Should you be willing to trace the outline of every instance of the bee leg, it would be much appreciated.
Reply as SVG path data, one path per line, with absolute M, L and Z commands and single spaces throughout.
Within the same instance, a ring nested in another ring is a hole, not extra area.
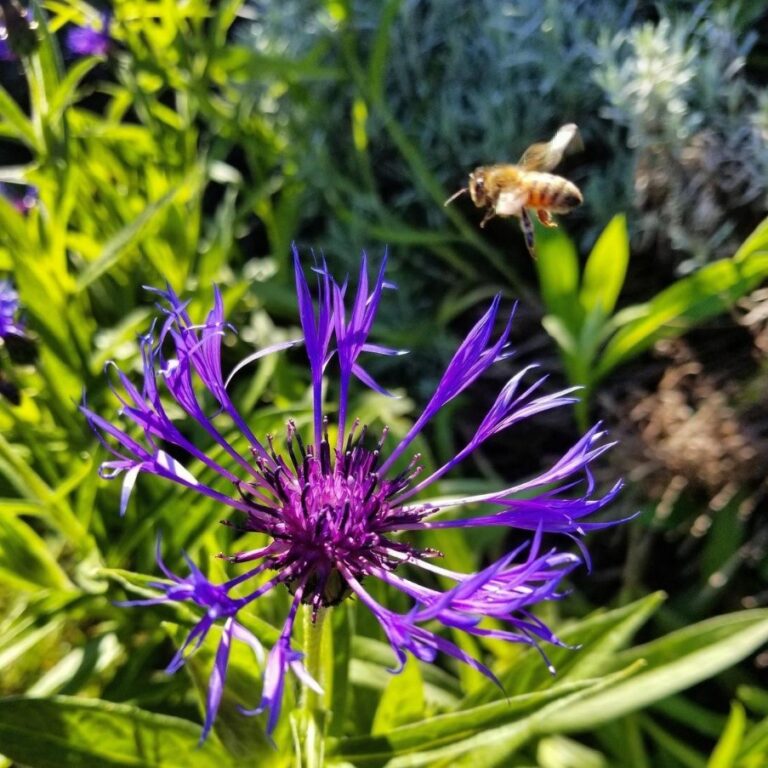
M 557 227 L 557 223 L 553 219 L 549 211 L 542 209 L 537 209 L 537 215 L 539 220 L 543 226 L 550 228 Z
M 480 228 L 484 228 L 487 222 L 495 216 L 495 212 L 494 208 L 490 207 L 486 209 L 483 219 L 480 223 Z
M 524 207 L 521 211 L 520 217 L 522 230 L 525 238 L 526 245 L 532 258 L 536 259 L 536 256 L 534 246 L 534 231 L 533 224 L 527 210 Z

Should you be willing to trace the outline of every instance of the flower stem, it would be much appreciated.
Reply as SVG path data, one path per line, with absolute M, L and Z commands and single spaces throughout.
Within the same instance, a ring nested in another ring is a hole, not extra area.
M 328 714 L 323 696 L 305 685 L 302 690 L 301 702 L 302 744 L 302 753 L 300 763 L 303 768 L 322 768 L 324 761 L 325 735 L 328 718 Z M 324 688 L 331 682 L 323 678 L 323 627 L 327 610 L 321 607 L 313 622 L 312 607 L 307 604 L 304 608 L 304 665 L 307 672 L 314 680 Z

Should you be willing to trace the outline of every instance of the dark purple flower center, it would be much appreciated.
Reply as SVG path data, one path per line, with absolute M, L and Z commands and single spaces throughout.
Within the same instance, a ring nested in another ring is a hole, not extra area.
M 288 424 L 286 444 L 289 463 L 275 452 L 271 435 L 269 441 L 271 457 L 255 456 L 260 482 L 238 484 L 241 495 L 253 510 L 246 528 L 270 534 L 275 542 L 258 556 L 267 558 L 291 591 L 303 584 L 302 601 L 316 608 L 338 604 L 350 591 L 342 571 L 361 579 L 373 567 L 391 570 L 414 555 L 436 555 L 433 551 L 422 551 L 388 536 L 394 523 L 418 521 L 423 515 L 423 506 L 405 510 L 391 505 L 392 498 L 402 491 L 421 470 L 417 454 L 403 473 L 392 479 L 382 479 L 377 471 L 386 428 L 375 448 L 365 448 L 366 426 L 357 434 L 359 424 L 355 421 L 343 450 L 331 449 L 326 430 L 318 449 L 303 442 L 292 421 Z M 251 559 L 251 553 L 244 552 L 231 558 L 236 561 Z

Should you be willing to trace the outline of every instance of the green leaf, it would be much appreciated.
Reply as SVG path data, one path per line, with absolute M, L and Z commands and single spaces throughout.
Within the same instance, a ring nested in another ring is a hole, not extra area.
M 687 739 L 683 740 L 679 737 L 670 733 L 648 717 L 640 716 L 639 719 L 646 734 L 654 745 L 654 751 L 673 757 L 674 762 L 684 768 L 705 768 L 705 759 L 699 752 L 690 745 Z
M 733 702 L 731 706 L 731 712 L 723 732 L 707 764 L 707 768 L 732 768 L 741 749 L 747 725 L 746 714 L 743 706 L 738 702 Z
M 716 740 L 721 733 L 724 725 L 725 718 L 721 715 L 694 701 L 689 697 L 681 694 L 664 699 L 653 706 L 654 713 L 658 713 L 680 725 L 710 740 Z
M 616 655 L 614 664 L 619 667 L 641 659 L 647 661 L 647 669 L 634 678 L 589 698 L 551 717 L 547 724 L 548 731 L 554 733 L 587 730 L 660 700 L 709 678 L 740 661 L 768 641 L 768 610 L 753 610 L 724 615 L 690 626 L 647 644 Z
M 93 546 L 93 540 L 84 529 L 71 508 L 64 499 L 58 498 L 56 494 L 46 483 L 27 463 L 12 445 L 0 433 L 0 471 L 26 499 L 40 502 L 48 507 L 50 519 L 70 538 L 70 542 L 79 545 L 83 551 Z
M 0 581 L 8 585 L 12 588 L 30 591 L 36 591 L 42 588 L 64 589 L 72 588 L 67 576 L 59 566 L 47 547 L 45 541 L 28 525 L 22 520 L 14 516 L 2 515 L 0 519 Z
M 388 670 L 396 667 L 396 659 L 389 645 L 376 640 L 359 635 L 352 635 L 352 659 L 350 667 L 350 678 L 355 685 L 382 691 L 386 688 L 392 675 Z M 458 702 L 459 689 L 456 679 L 435 665 L 426 663 L 421 665 L 421 675 L 423 679 L 425 699 L 428 705 L 440 708 L 454 707 Z
M 94 678 L 113 668 L 122 661 L 125 651 L 114 634 L 108 633 L 91 638 L 81 645 L 74 648 L 43 674 L 26 692 L 27 697 L 43 697 L 58 693 L 75 693 L 88 686 Z
M 372 735 L 379 735 L 384 734 L 397 727 L 417 721 L 423 717 L 425 708 L 424 685 L 418 663 L 412 658 L 406 663 L 402 673 L 392 676 L 384 691 L 375 714 L 372 730 Z
M 374 99 L 378 101 L 384 101 L 384 85 L 388 68 L 388 58 L 392 36 L 392 26 L 402 4 L 402 0 L 388 0 L 383 5 L 382 11 L 376 26 L 376 33 L 369 62 L 369 87 Z
M 768 251 L 768 218 L 765 218 L 741 245 L 733 257 L 733 261 L 740 262 L 745 260 L 755 253 L 764 252 Z
M 100 330 L 88 363 L 89 371 L 96 376 L 102 370 L 107 361 L 113 358 L 120 345 L 132 344 L 149 323 L 148 320 L 151 316 L 151 311 L 147 308 L 142 307 L 129 312 L 113 327 Z
M 64 68 L 60 50 L 56 40 L 48 24 L 48 15 L 43 11 L 42 4 L 37 0 L 31 0 L 30 6 L 34 9 L 34 15 L 37 25 L 38 47 L 31 57 L 31 71 L 27 72 L 32 101 L 36 106 L 41 116 L 48 113 L 46 108 L 58 85 Z
M 10 135 L 18 141 L 27 145 L 34 149 L 38 148 L 34 140 L 35 138 L 31 122 L 14 100 L 3 87 L 0 86 L 0 117 L 5 125 L 11 129 Z
M 595 370 L 595 380 L 604 376 L 618 365 L 632 358 L 652 345 L 656 340 L 680 335 L 696 323 L 717 315 L 732 306 L 734 302 L 759 285 L 768 275 L 768 251 L 754 250 L 739 259 L 726 259 L 710 264 L 689 277 L 683 278 L 661 292 L 644 306 L 645 311 L 640 317 L 624 325 L 607 344 Z
M 599 237 L 588 258 L 584 268 L 580 298 L 581 305 L 587 313 L 591 313 L 596 307 L 600 307 L 605 318 L 612 313 L 624 281 L 629 260 L 629 241 L 625 215 L 616 215 L 609 223 Z
M 752 711 L 764 716 L 768 715 L 768 690 L 752 686 L 743 685 L 738 687 L 737 692 L 738 698 Z
M 613 619 L 607 629 L 576 652 L 574 662 L 570 669 L 563 671 L 569 678 L 578 679 L 591 677 L 605 672 L 611 665 L 617 652 L 626 647 L 640 627 L 654 614 L 667 597 L 663 592 L 656 592 L 611 613 Z M 564 633 L 570 643 L 571 632 Z
M 750 728 L 743 740 L 742 747 L 739 757 L 738 768 L 763 768 L 768 762 L 768 718 L 765 718 L 758 723 Z
M 478 756 L 482 755 L 482 768 L 508 765 L 510 756 L 532 737 L 549 732 L 545 724 L 557 713 L 578 704 L 582 699 L 612 686 L 632 675 L 643 665 L 639 662 L 620 672 L 590 683 L 587 687 L 538 707 L 528 716 L 519 718 L 514 710 L 504 701 L 497 703 L 507 707 L 507 715 L 499 721 L 503 724 L 483 730 L 472 712 L 463 712 L 468 718 L 472 734 L 468 738 L 465 731 L 454 731 L 442 741 L 461 736 L 461 740 L 433 748 L 431 744 L 422 742 L 422 746 L 431 747 L 426 750 L 395 756 L 384 764 L 383 758 L 389 757 L 383 749 L 384 745 L 391 741 L 396 732 L 391 732 L 385 740 L 382 736 L 378 753 L 355 756 L 349 760 L 358 766 L 386 764 L 387 768 L 414 768 L 430 765 L 457 768 L 473 768 L 478 765 Z M 428 728 L 438 719 L 434 717 L 422 726 Z M 552 694 L 554 689 L 541 695 Z
M 341 740 L 334 745 L 333 752 L 356 764 L 365 760 L 375 763 L 375 756 L 406 753 L 415 748 L 428 748 L 441 745 L 448 741 L 464 738 L 483 729 L 503 724 L 568 695 L 590 687 L 595 681 L 560 682 L 548 690 L 534 692 L 495 701 L 491 703 L 434 716 L 420 722 L 393 729 L 386 735 L 352 738 Z
M 30 768 L 179 768 L 223 768 L 236 765 L 223 750 L 211 741 L 199 746 L 200 726 L 178 718 L 153 713 L 131 706 L 103 701 L 63 697 L 37 699 L 17 696 L 0 700 L 0 753 Z
M 73 65 L 56 89 L 50 101 L 48 119 L 52 121 L 60 120 L 63 112 L 72 102 L 76 95 L 77 89 L 81 82 L 87 75 L 102 59 L 92 56 L 82 58 Z
M 577 339 L 562 318 L 551 314 L 545 316 L 542 320 L 542 325 L 547 333 L 551 336 L 566 356 L 574 356 L 578 354 Z
M 536 249 L 537 253 L 536 263 L 542 297 L 549 313 L 560 319 L 575 338 L 582 322 L 582 311 L 578 301 L 579 279 L 579 265 L 575 245 L 562 230 L 537 227 Z
M 577 706 L 584 699 L 610 689 L 622 681 L 633 676 L 643 664 L 639 663 L 630 666 L 623 670 L 594 682 L 590 688 L 580 691 L 556 701 L 540 709 L 521 721 L 515 722 L 494 731 L 487 731 L 482 733 L 465 743 L 461 759 L 449 764 L 454 768 L 472 768 L 477 765 L 476 756 L 482 750 L 484 768 L 508 765 L 510 756 L 516 752 L 520 746 L 537 734 L 552 732 L 547 727 L 549 720 L 559 712 L 566 711 L 572 706 Z
M 181 184 L 167 192 L 163 196 L 151 203 L 132 221 L 116 234 L 106 243 L 98 260 L 90 264 L 82 271 L 77 280 L 77 290 L 83 290 L 106 272 L 115 266 L 138 246 L 150 227 L 157 223 L 160 218 L 179 197 L 193 195 L 202 182 L 201 168 L 194 168 Z
M 600 753 L 566 737 L 560 736 L 552 736 L 542 739 L 539 743 L 537 750 L 537 761 L 540 768 L 607 768 L 606 758 Z
M 218 3 L 216 12 L 211 24 L 210 35 L 214 50 L 221 48 L 227 48 L 227 33 L 229 29 L 235 21 L 240 11 L 243 4 L 242 0 L 225 0 L 224 2 Z
M 17 621 L 12 624 L 6 620 L 3 625 L 3 635 L 0 641 L 0 670 L 16 663 L 38 645 L 62 630 L 63 617 L 53 618 L 38 628 L 29 614 L 24 620 Z

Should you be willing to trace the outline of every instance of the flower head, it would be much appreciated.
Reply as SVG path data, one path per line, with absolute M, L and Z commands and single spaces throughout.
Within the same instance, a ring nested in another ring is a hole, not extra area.
M 69 51 L 75 56 L 106 56 L 111 50 L 113 42 L 109 32 L 111 21 L 111 15 L 106 12 L 100 15 L 99 21 L 82 27 L 77 26 L 69 29 L 66 36 L 66 44 Z
M 435 622 L 474 635 L 539 646 L 539 642 L 560 643 L 552 631 L 530 611 L 537 602 L 560 598 L 559 584 L 581 561 L 574 553 L 542 549 L 542 534 L 553 531 L 574 537 L 603 524 L 589 519 L 618 493 L 619 482 L 603 496 L 596 495 L 589 465 L 610 446 L 595 427 L 543 474 L 484 495 L 420 500 L 430 487 L 492 436 L 533 415 L 574 402 L 573 391 L 542 393 L 543 378 L 524 385 L 531 368 L 508 381 L 471 439 L 454 457 L 423 479 L 419 456 L 407 452 L 432 417 L 505 355 L 510 322 L 495 333 L 501 305 L 497 296 L 456 351 L 420 417 L 394 446 L 385 427 L 376 438 L 358 420 L 347 416 L 348 396 L 353 380 L 383 392 L 363 366 L 366 354 L 400 354 L 367 339 L 385 287 L 383 263 L 371 284 L 364 256 L 355 292 L 332 278 L 324 262 L 315 267 L 316 302 L 295 252 L 296 284 L 303 337 L 257 351 L 224 378 L 221 361 L 221 339 L 229 331 L 220 294 L 215 289 L 213 307 L 203 322 L 194 324 L 180 298 L 169 288 L 158 293 L 165 318 L 160 328 L 142 339 L 144 385 L 139 389 L 118 369 L 116 390 L 124 421 L 140 428 L 140 439 L 84 406 L 84 414 L 114 456 L 100 467 L 105 478 L 123 475 L 122 514 L 139 473 L 152 473 L 194 490 L 243 515 L 245 530 L 268 535 L 268 545 L 235 553 L 227 558 L 234 563 L 258 563 L 255 569 L 218 588 L 203 581 L 191 563 L 192 581 L 174 580 L 163 599 L 192 599 L 205 613 L 204 632 L 217 618 L 234 627 L 234 616 L 262 594 L 282 584 L 292 595 L 291 607 L 280 638 L 268 656 L 260 705 L 253 712 L 269 711 L 268 731 L 277 723 L 287 669 L 311 685 L 290 640 L 297 610 L 303 603 L 313 615 L 353 594 L 376 616 L 401 666 L 409 654 L 429 662 L 442 652 L 494 677 L 487 667 L 433 629 Z M 269 435 L 263 441 L 253 433 L 228 396 L 227 384 L 244 363 L 303 342 L 308 356 L 314 407 L 312 434 L 302 436 L 294 420 L 288 421 L 282 447 Z M 466 528 L 489 526 L 531 530 L 532 540 L 477 573 L 463 573 L 435 564 L 438 551 L 421 548 L 407 538 L 410 531 L 434 528 Z M 196 445 L 177 427 L 163 401 L 167 398 L 194 420 L 219 449 L 217 459 Z M 375 578 L 408 597 L 413 607 L 404 614 L 379 605 L 363 582 Z M 335 440 L 323 402 L 323 379 L 333 365 L 338 368 L 339 392 Z M 160 447 L 171 446 L 175 457 L 185 454 L 225 480 L 232 493 L 199 481 L 183 463 Z M 239 601 L 225 597 L 230 587 L 266 570 L 275 575 Z M 215 424 L 221 417 L 234 424 L 249 446 L 248 456 L 236 449 Z M 218 693 L 224 677 L 226 652 L 219 650 L 211 688 Z M 452 586 L 445 591 L 419 583 L 418 572 L 440 577 Z M 208 704 L 206 727 L 211 727 L 219 693 Z M 203 406 L 202 389 L 216 402 L 212 413 Z M 479 515 L 460 514 L 469 505 L 482 507 Z M 497 620 L 492 628 L 481 623 L 486 616 Z
M 13 336 L 24 336 L 24 326 L 18 318 L 19 304 L 19 299 L 18 294 L 10 281 L 6 280 L 0 280 L 0 338 L 4 339 Z

